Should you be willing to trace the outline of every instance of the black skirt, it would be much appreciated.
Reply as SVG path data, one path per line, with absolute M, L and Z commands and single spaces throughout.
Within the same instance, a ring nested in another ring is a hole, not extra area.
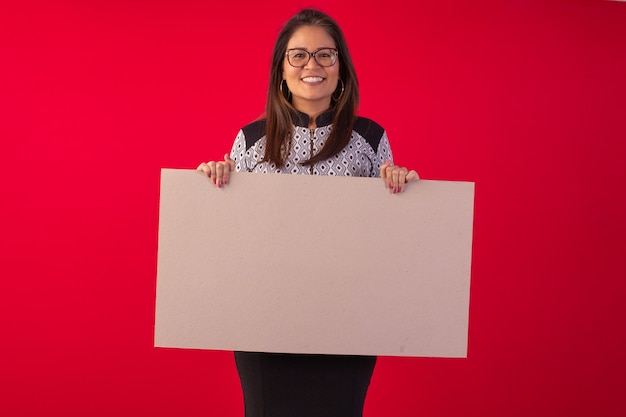
M 235 359 L 244 395 L 245 417 L 361 417 L 366 394 L 375 365 L 377 357 L 369 356 L 318 355 L 265 353 L 235 352 Z

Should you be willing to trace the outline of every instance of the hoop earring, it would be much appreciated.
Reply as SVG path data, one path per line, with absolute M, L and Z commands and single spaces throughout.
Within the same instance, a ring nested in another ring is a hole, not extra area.
M 279 87 L 281 94 L 287 101 L 289 101 L 291 97 L 291 91 L 286 87 L 287 89 L 287 93 L 286 95 L 283 89 L 283 83 L 286 85 L 286 80 L 283 79 L 280 84 Z
M 333 101 L 337 102 L 338 101 L 340 100 L 343 95 L 345 87 L 344 83 L 341 79 L 337 80 L 341 82 L 341 91 L 338 97 L 335 97 L 334 93 L 338 90 L 335 90 L 335 91 L 331 97 L 332 97 Z

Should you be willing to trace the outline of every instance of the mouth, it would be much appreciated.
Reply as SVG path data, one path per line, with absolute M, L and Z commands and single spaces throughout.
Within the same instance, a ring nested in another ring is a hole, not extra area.
M 301 78 L 301 81 L 308 83 L 319 83 L 323 81 L 324 81 L 325 78 L 318 76 L 309 76 Z

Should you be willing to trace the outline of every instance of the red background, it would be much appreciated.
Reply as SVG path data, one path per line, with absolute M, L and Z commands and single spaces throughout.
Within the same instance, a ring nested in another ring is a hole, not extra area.
M 416 168 L 424 179 L 476 181 L 475 220 L 468 359 L 457 360 L 424 358 L 379 358 L 364 416 L 626 416 L 624 373 L 625 220 L 624 181 L 626 177 L 626 4 L 597 0 L 551 1 L 385 1 L 380 5 L 331 1 L 231 2 L 122 0 L 34 2 L 4 2 L 0 8 L 0 339 L 0 416 L 242 416 L 242 397 L 231 353 L 153 348 L 153 337 L 160 168 L 195 168 L 201 160 L 220 158 L 228 150 L 239 128 L 263 112 L 271 48 L 281 24 L 302 6 L 314 5 L 332 14 L 345 30 L 363 90 L 361 113 L 386 126 L 398 164 Z

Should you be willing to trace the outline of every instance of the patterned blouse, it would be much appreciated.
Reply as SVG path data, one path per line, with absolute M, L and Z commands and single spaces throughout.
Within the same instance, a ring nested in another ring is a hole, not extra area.
M 385 130 L 375 122 L 366 118 L 358 117 L 354 124 L 352 133 L 349 143 L 337 154 L 326 160 L 315 163 L 312 167 L 300 164 L 321 150 L 332 129 L 333 110 L 317 116 L 315 129 L 308 129 L 309 119 L 307 115 L 303 113 L 298 114 L 298 119 L 293 127 L 293 135 L 288 155 L 283 167 L 279 168 L 273 163 L 263 162 L 266 141 L 265 130 L 265 119 L 258 120 L 247 125 L 240 130 L 234 142 L 230 156 L 236 162 L 235 170 L 245 172 L 356 176 L 363 177 L 378 177 L 380 166 L 388 160 L 393 164 L 392 154 Z

